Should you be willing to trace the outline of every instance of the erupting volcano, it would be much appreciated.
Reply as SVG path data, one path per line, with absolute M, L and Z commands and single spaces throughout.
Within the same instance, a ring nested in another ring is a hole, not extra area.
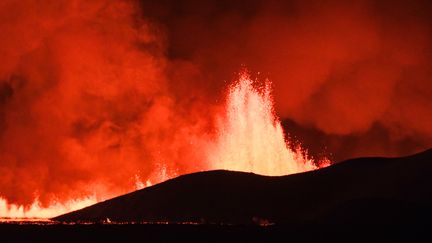
M 432 116 L 432 2 L 421 0 L 355 0 L 351 1 L 255 0 L 242 1 L 222 0 L 54 0 L 0 0 L 0 185 L 0 227 L 15 221 L 42 218 L 50 224 L 110 223 L 129 224 L 190 223 L 204 225 L 294 225 L 306 233 L 330 222 L 387 222 L 394 210 L 396 222 L 423 222 L 432 211 L 431 189 L 425 186 L 431 178 Z
M 304 172 L 328 165 L 330 161 L 326 160 L 315 163 L 312 158 L 307 157 L 307 152 L 298 146 L 293 151 L 289 146 L 289 141 L 285 140 L 284 132 L 279 120 L 274 113 L 273 102 L 271 94 L 271 83 L 267 80 L 260 88 L 255 86 L 247 71 L 243 71 L 235 82 L 229 86 L 225 104 L 222 110 L 223 114 L 218 115 L 215 138 L 207 143 L 206 154 L 203 163 L 207 165 L 209 170 L 222 169 L 235 171 L 252 172 L 257 174 L 275 176 Z M 37 200 L 31 206 L 8 205 L 3 198 L 0 202 L 0 216 L 9 218 L 22 217 L 36 217 L 47 218 L 88 206 L 97 202 L 93 195 L 89 195 L 82 199 L 74 199 L 64 204 L 56 203 L 43 208 Z M 172 178 L 177 174 L 168 174 L 164 166 L 155 172 L 157 183 Z M 143 181 L 136 175 L 136 188 L 139 189 L 152 184 L 149 180 Z M 259 82 L 255 81 L 256 86 Z

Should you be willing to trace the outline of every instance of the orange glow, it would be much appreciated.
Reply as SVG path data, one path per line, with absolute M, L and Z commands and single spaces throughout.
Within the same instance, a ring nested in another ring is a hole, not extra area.
M 289 148 L 289 141 L 286 141 L 282 127 L 279 120 L 274 113 L 270 82 L 266 81 L 262 89 L 255 88 L 253 82 L 247 73 L 243 72 L 240 76 L 238 81 L 234 82 L 228 89 L 225 106 L 218 118 L 216 123 L 217 133 L 213 141 L 205 143 L 201 141 L 200 145 L 206 147 L 206 154 L 201 163 L 206 162 L 208 169 L 221 169 L 250 172 L 265 175 L 277 176 L 307 171 L 319 168 L 313 160 L 308 157 L 306 151 L 299 147 L 294 150 Z M 55 202 L 44 208 L 37 198 L 30 206 L 9 205 L 5 199 L 0 199 L 0 216 L 12 218 L 48 218 L 87 206 L 116 195 L 106 192 L 97 198 L 93 196 L 82 199 L 71 200 L 64 203 Z M 176 172 L 169 171 L 165 164 L 161 163 L 148 177 L 142 178 L 139 171 L 133 177 L 136 191 L 137 190 L 153 185 L 177 176 Z M 330 161 L 320 161 L 321 166 L 327 166 Z M 205 170 L 203 165 L 200 170 Z
M 71 200 L 65 203 L 53 203 L 48 207 L 43 207 L 37 199 L 28 207 L 24 207 L 21 205 L 8 204 L 6 200 L 0 197 L 0 222 L 3 221 L 17 220 L 21 219 L 26 221 L 32 218 L 49 218 L 65 213 L 83 208 L 93 204 L 97 203 L 96 197 L 88 197 L 86 198 Z
M 0 222 L 30 221 L 34 220 L 38 222 L 43 219 L 47 219 L 69 212 L 81 209 L 107 199 L 114 196 L 107 193 L 99 197 L 92 195 L 82 198 L 74 199 L 64 202 L 54 202 L 47 206 L 43 206 L 37 197 L 31 205 L 27 206 L 12 204 L 8 203 L 6 199 L 0 197 Z M 149 179 L 143 180 L 137 173 L 134 177 L 135 181 L 135 190 L 139 190 L 170 179 L 177 176 L 177 174 L 168 172 L 165 166 L 162 165 L 150 175 Z M 99 189 L 95 185 L 93 190 Z
M 328 160 L 316 162 L 311 158 L 307 156 L 307 152 L 298 146 L 295 150 L 289 149 L 289 141 L 286 141 L 281 124 L 274 112 L 271 91 L 271 83 L 267 80 L 261 89 L 254 87 L 254 83 L 247 73 L 243 72 L 237 81 L 228 88 L 226 102 L 216 122 L 217 133 L 215 139 L 206 143 L 201 141 L 200 145 L 205 147 L 206 153 L 201 163 L 206 162 L 207 168 L 199 170 L 211 169 L 221 169 L 250 172 L 265 175 L 277 176 L 313 170 L 330 164 Z M 72 200 L 62 203 L 55 202 L 44 208 L 37 198 L 30 206 L 25 207 L 18 205 L 8 204 L 6 200 L 0 198 L 0 216 L 11 218 L 48 218 L 85 207 L 115 195 L 107 192 L 98 197 L 94 196 Z M 178 173 L 168 170 L 165 164 L 161 163 L 148 177 L 142 178 L 139 171 L 132 177 L 137 190 L 159 183 L 179 175 Z
M 373 1 L 336 1 L 331 4 L 322 4 L 318 1 L 251 1 L 246 8 L 241 1 L 158 1 L 61 0 L 40 2 L 36 0 L 2 0 L 0 4 L 0 58 L 0 217 L 47 217 L 92 203 L 153 185 L 171 178 L 192 172 L 219 169 L 246 171 L 267 175 L 283 175 L 311 170 L 331 164 L 329 160 L 316 161 L 323 156 L 330 156 L 334 162 L 361 156 L 399 156 L 432 146 L 432 83 L 430 79 L 432 59 L 432 34 L 429 21 L 432 7 L 405 3 L 377 4 Z M 226 83 L 241 64 L 265 74 L 271 81 L 259 86 L 245 72 L 226 91 L 226 98 L 220 94 L 226 89 Z M 287 141 L 283 129 L 302 142 L 302 147 L 293 145 L 295 141 Z
M 289 148 L 289 141 L 285 140 L 284 133 L 279 120 L 274 113 L 272 96 L 271 95 L 271 83 L 267 80 L 261 91 L 253 87 L 253 82 L 247 73 L 243 72 L 240 76 L 238 81 L 229 88 L 226 106 L 226 114 L 220 118 L 218 126 L 218 137 L 216 141 L 216 145 L 212 148 L 208 158 L 212 168 L 251 172 L 264 175 L 276 176 L 302 172 L 312 170 L 318 168 L 312 159 L 307 157 L 307 153 L 299 147 L 294 151 Z

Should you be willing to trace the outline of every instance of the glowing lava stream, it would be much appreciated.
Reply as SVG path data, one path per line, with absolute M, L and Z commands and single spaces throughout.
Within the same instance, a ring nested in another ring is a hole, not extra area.
M 41 207 L 39 202 L 37 199 L 31 206 L 24 208 L 23 206 L 11 205 L 7 204 L 7 201 L 1 198 L 0 199 L 0 222 L 4 221 L 8 221 L 19 218 L 23 219 L 40 218 L 49 218 L 68 212 L 80 209 L 91 205 L 97 203 L 97 200 L 93 197 L 90 197 L 82 199 L 72 200 L 64 204 L 58 203 L 51 204 L 48 208 Z
M 285 138 L 281 123 L 274 113 L 270 82 L 266 81 L 261 90 L 254 87 L 253 82 L 247 73 L 243 72 L 237 81 L 229 87 L 224 114 L 217 120 L 217 135 L 215 140 L 210 142 L 206 151 L 206 161 L 209 169 L 221 169 L 250 172 L 258 174 L 274 176 L 284 175 L 308 171 L 329 165 L 330 161 L 325 159 L 316 163 L 298 146 L 296 150 L 289 149 L 289 142 Z M 21 206 L 8 205 L 6 200 L 0 197 L 0 221 L 8 221 L 4 217 L 14 218 L 33 217 L 48 218 L 88 206 L 97 202 L 95 196 L 79 200 L 73 200 L 64 204 L 56 203 L 45 209 L 36 201 L 29 207 L 25 209 Z M 168 174 L 163 168 L 158 172 L 157 182 L 161 182 L 176 176 L 176 174 Z M 139 177 L 135 175 L 136 190 L 153 184 L 148 180 L 144 184 Z
M 273 102 L 271 94 L 271 85 L 270 81 L 266 81 L 261 91 L 253 87 L 253 82 L 247 72 L 240 73 L 239 80 L 230 87 L 228 92 L 225 115 L 219 119 L 218 128 L 218 136 L 215 146 L 209 155 L 209 164 L 216 169 L 221 169 L 251 172 L 258 174 L 274 176 L 284 175 L 312 170 L 318 168 L 314 163 L 312 159 L 308 158 L 305 152 L 299 147 L 294 151 L 289 148 L 289 142 L 285 140 L 284 133 L 279 119 L 275 116 L 273 108 Z M 323 161 L 319 164 L 323 166 L 327 165 L 329 161 Z

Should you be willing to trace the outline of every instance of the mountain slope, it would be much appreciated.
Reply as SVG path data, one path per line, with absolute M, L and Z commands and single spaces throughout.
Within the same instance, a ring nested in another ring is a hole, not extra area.
M 165 222 L 191 222 L 244 224 L 269 222 L 282 224 L 323 223 L 391 223 L 427 220 L 432 211 L 432 149 L 412 156 L 397 158 L 362 158 L 350 160 L 316 171 L 286 176 L 276 177 L 261 176 L 250 173 L 223 171 L 210 171 L 184 175 L 157 185 L 102 202 L 86 208 L 56 217 L 54 220 L 67 222 L 74 221 L 88 221 L 97 222 L 108 218 L 112 221 L 122 222 L 126 221 Z

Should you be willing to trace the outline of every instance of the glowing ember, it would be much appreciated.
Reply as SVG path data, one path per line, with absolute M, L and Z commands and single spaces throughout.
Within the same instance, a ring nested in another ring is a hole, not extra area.
M 271 94 L 271 83 L 267 81 L 261 91 L 253 87 L 253 82 L 247 73 L 243 71 L 238 81 L 230 87 L 227 99 L 226 110 L 225 116 L 220 119 L 218 126 L 219 132 L 215 147 L 209 154 L 209 161 L 213 168 L 241 171 L 253 172 L 259 174 L 277 176 L 307 171 L 312 170 L 317 168 L 312 159 L 308 158 L 306 153 L 299 148 L 294 151 L 289 148 L 280 123 L 273 110 L 273 102 Z

